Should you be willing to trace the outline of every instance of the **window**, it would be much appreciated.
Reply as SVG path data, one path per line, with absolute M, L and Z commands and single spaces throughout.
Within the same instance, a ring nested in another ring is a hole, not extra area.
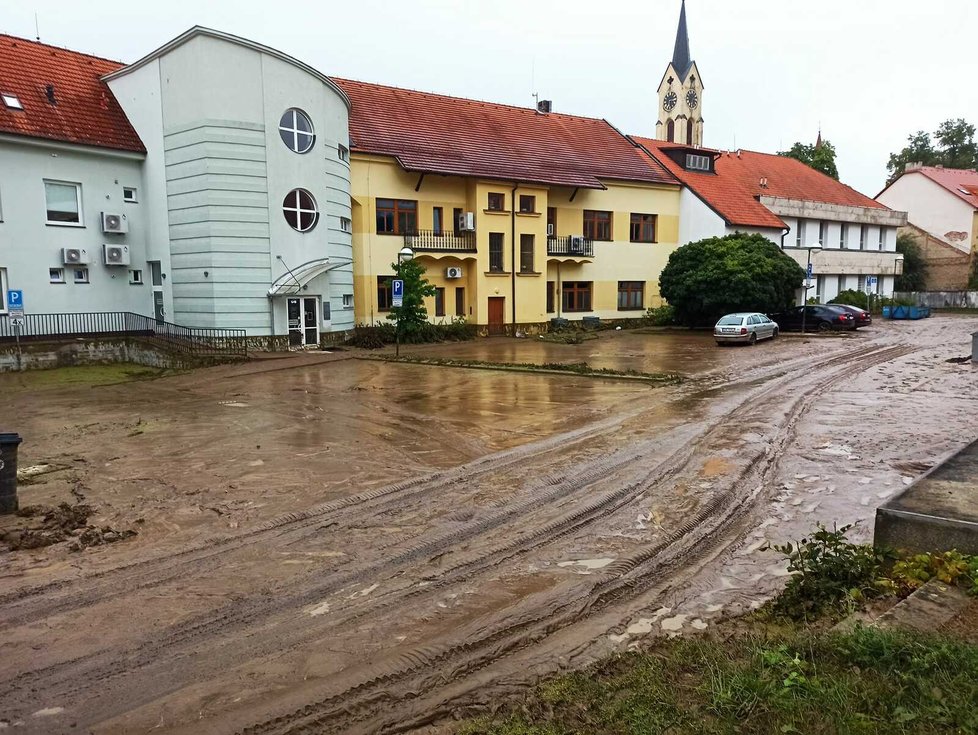
M 457 317 L 463 317 L 466 315 L 465 310 L 465 291 L 464 287 L 455 287 L 455 312 Z
M 323 323 L 331 321 L 331 302 L 327 300 L 323 300 L 321 306 L 322 304 L 322 319 Z
M 389 311 L 392 306 L 392 286 L 393 276 L 377 276 L 377 290 L 378 310 L 382 312 Z
M 462 221 L 464 212 L 462 208 L 453 208 L 453 227 L 455 236 L 460 236 L 462 232 L 463 223 Z
M 340 227 L 342 231 L 347 233 L 352 232 L 352 220 L 349 218 L 340 216 Z
M 59 225 L 71 224 L 82 225 L 81 212 L 81 184 L 45 181 L 46 210 L 47 223 Z
M 885 249 L 885 241 L 886 237 L 885 228 L 881 226 L 879 229 L 878 248 L 881 251 Z
M 592 282 L 564 282 L 562 285 L 562 307 L 564 312 L 582 312 L 591 310 L 591 300 Z
M 534 254 L 535 236 L 532 234 L 521 234 L 520 239 L 520 273 L 534 273 Z
M 612 228 L 612 213 L 607 211 L 584 210 L 584 237 L 594 240 L 609 241 L 613 238 L 611 236 Z
M 338 156 L 340 160 L 345 162 L 349 162 L 349 154 L 350 152 L 348 147 L 342 144 L 338 144 L 337 148 L 338 152 Z
M 553 281 L 547 281 L 546 302 L 546 313 L 555 313 L 555 301 L 556 283 Z
M 669 119 L 667 123 L 667 142 L 675 142 L 675 122 L 673 119 Z
M 137 203 L 137 189 L 133 187 L 123 187 L 123 201 L 129 203 Z
M 435 316 L 445 317 L 445 287 L 436 287 L 434 296 L 435 302 Z
M 842 223 L 840 230 L 840 248 L 845 250 L 848 246 L 848 234 L 849 228 L 848 224 Z
M 866 286 L 866 276 L 860 274 L 857 278 L 857 290 L 864 293 Z
M 310 192 L 304 189 L 295 189 L 288 193 L 283 201 L 283 210 L 285 218 L 291 227 L 300 232 L 306 232 L 312 230 L 317 224 L 319 215 L 315 200 Z
M 865 250 L 867 242 L 868 236 L 868 225 L 861 225 L 860 228 L 859 250 Z
M 819 235 L 818 244 L 824 247 L 827 243 L 828 237 L 828 223 L 825 221 L 819 221 Z
M 411 200 L 377 199 L 376 205 L 377 209 L 376 217 L 378 234 L 415 234 L 417 230 L 417 201 Z
M 88 268 L 72 268 L 73 282 L 77 284 L 85 284 L 89 283 L 89 272 Z
M 519 212 L 524 213 L 536 213 L 535 203 L 536 205 L 536 197 L 529 195 L 520 195 L 519 200 Z
M 642 310 L 644 301 L 644 292 L 645 282 L 639 281 L 620 281 L 618 284 L 618 311 L 635 310 Z
M 657 219 L 656 215 L 631 213 L 630 222 L 630 242 L 643 242 L 654 243 L 656 240 L 656 225 Z
M 803 247 L 805 243 L 804 240 L 805 222 L 801 219 L 797 220 L 796 235 L 796 247 Z
M 432 211 L 432 227 L 434 235 L 443 235 L 443 207 L 434 207 Z
M 547 207 L 547 232 L 548 236 L 557 236 L 557 211 L 555 207 Z
M 845 288 L 845 281 L 846 277 L 843 275 L 839 275 L 837 278 L 837 282 L 836 295 L 842 292 Z
M 282 140 L 288 148 L 294 152 L 301 154 L 308 152 L 314 146 L 315 138 L 313 126 L 308 116 L 303 112 L 292 107 L 284 113 L 280 120 L 279 131 Z
M 686 159 L 686 168 L 690 170 L 710 171 L 710 158 L 711 157 L 697 154 L 687 154 Z
M 694 122 L 691 117 L 687 122 L 687 134 L 686 143 L 689 145 L 694 145 Z M 707 170 L 709 170 L 707 165 Z
M 349 309 L 353 308 L 354 302 L 354 298 L 353 294 L 343 294 L 342 299 L 342 305 L 344 309 Z
M 824 295 L 825 295 L 824 287 L 825 287 L 825 275 L 817 275 L 816 278 L 816 292 L 815 296 L 818 303 L 824 303 L 825 301 Z
M 132 285 L 142 285 L 144 281 L 143 282 L 143 277 L 142 270 L 134 269 L 129 272 L 130 277 L 128 282 Z
M 65 277 L 65 273 L 63 268 L 50 268 L 49 271 L 49 282 L 59 284 L 66 282 Z
M 503 255 L 504 233 L 489 233 L 489 268 L 490 272 L 504 272 L 504 259 Z
M 4 104 L 8 109 L 23 110 L 23 106 L 18 97 L 11 94 L 1 94 L 0 98 L 2 98 Z
M 505 195 L 502 193 L 489 192 L 488 197 L 488 210 L 493 211 L 504 211 L 505 207 Z

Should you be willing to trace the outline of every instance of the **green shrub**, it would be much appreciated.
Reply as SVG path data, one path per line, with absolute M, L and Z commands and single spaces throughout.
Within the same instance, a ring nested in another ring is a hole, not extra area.
M 849 289 L 839 292 L 839 294 L 828 303 L 833 304 L 843 304 L 864 309 L 868 309 L 868 301 L 867 294 L 861 291 Z
M 649 308 L 644 317 L 643 321 L 653 326 L 668 326 L 676 324 L 676 320 L 675 311 L 671 305 L 664 305 L 656 308 Z

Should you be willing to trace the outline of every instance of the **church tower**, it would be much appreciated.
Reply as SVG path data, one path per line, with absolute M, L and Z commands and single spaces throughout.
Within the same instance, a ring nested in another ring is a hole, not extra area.
M 680 15 L 672 61 L 668 66 L 658 89 L 659 117 L 656 127 L 656 139 L 695 146 L 703 146 L 703 125 L 702 108 L 704 88 L 695 61 L 691 60 L 690 53 L 685 4 L 683 0 Z

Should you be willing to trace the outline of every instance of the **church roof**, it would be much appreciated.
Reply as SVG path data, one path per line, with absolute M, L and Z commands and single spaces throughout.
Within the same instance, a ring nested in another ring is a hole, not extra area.
M 685 6 L 685 0 L 683 0 L 681 9 L 672 62 L 673 67 L 679 75 L 681 80 L 685 80 L 693 64 L 690 53 L 688 33 Z

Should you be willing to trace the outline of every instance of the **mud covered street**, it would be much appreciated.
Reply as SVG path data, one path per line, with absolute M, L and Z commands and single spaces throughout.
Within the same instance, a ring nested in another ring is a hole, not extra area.
M 752 348 L 717 349 L 708 335 L 611 333 L 577 346 L 509 340 L 420 348 L 413 352 L 502 362 L 585 361 L 593 366 L 684 373 L 684 384 L 662 387 L 625 381 L 366 362 L 342 353 L 273 360 L 121 385 L 33 387 L 19 376 L 0 376 L 0 411 L 25 438 L 20 466 L 48 465 L 51 469 L 20 488 L 21 504 L 55 504 L 79 497 L 95 509 L 97 523 L 139 534 L 119 542 L 72 552 L 65 543 L 31 551 L 0 552 L 0 722 L 19 732 L 312 733 L 449 729 L 452 717 L 549 674 L 640 643 L 645 637 L 707 628 L 719 618 L 756 607 L 783 581 L 784 570 L 763 544 L 803 535 L 817 522 L 863 522 L 858 533 L 868 538 L 875 507 L 942 457 L 978 437 L 978 371 L 969 363 L 947 362 L 968 353 L 978 318 L 941 316 L 918 322 L 878 324 L 850 338 L 787 337 Z

